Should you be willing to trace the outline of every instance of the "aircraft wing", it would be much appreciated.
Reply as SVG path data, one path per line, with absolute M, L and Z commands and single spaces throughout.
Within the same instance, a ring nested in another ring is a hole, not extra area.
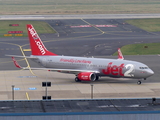
M 82 72 L 90 72 L 99 73 L 99 71 L 95 70 L 88 70 L 74 69 L 63 69 L 49 68 L 39 68 L 25 67 L 21 67 L 15 59 L 13 56 L 12 59 L 16 67 L 21 69 L 30 70 L 28 69 L 37 70 L 45 70 L 58 72 L 67 73 L 76 74 Z

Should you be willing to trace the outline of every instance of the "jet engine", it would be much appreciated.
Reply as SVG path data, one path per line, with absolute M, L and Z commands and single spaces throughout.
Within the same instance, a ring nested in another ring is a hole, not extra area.
M 86 81 L 95 81 L 96 79 L 96 74 L 91 72 L 82 72 L 78 74 L 77 77 L 79 80 Z

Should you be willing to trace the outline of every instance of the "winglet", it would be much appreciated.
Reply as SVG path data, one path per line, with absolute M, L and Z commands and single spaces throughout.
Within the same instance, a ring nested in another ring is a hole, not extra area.
M 15 59 L 13 56 L 12 59 L 14 63 L 17 68 L 22 68 Z
M 119 60 L 123 60 L 124 58 L 120 49 L 119 47 L 118 50 L 118 58 Z

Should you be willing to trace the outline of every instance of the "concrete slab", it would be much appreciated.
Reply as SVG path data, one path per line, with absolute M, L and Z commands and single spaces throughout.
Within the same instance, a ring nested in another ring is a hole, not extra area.
M 16 70 L 14 71 L 0 71 L 0 80 L 1 78 L 0 87 L 0 100 L 11 100 L 12 98 L 12 85 L 15 85 L 14 90 L 15 96 L 13 97 L 17 100 L 26 100 L 28 99 L 33 100 L 42 99 L 42 95 L 43 96 L 46 94 L 45 89 L 46 91 L 45 87 L 42 87 L 42 82 L 46 81 L 50 81 L 52 83 L 51 87 L 48 87 L 48 95 L 52 96 L 52 99 L 87 99 L 91 98 L 91 84 L 93 84 L 93 94 L 94 98 L 141 98 L 156 97 L 160 97 L 160 83 L 145 82 L 145 81 L 140 85 L 136 84 L 135 80 L 128 80 L 124 79 L 119 80 L 111 78 L 111 79 L 107 78 L 103 78 L 98 81 L 92 82 L 75 82 L 74 79 L 75 76 L 70 74 L 64 74 L 55 72 L 51 72 L 39 70 L 30 71 L 24 70 Z

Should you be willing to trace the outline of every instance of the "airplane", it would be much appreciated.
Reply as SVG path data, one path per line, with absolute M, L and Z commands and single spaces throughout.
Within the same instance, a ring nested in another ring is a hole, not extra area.
M 141 79 L 145 80 L 149 77 L 153 75 L 154 73 L 148 66 L 140 62 L 135 61 L 125 60 L 119 47 L 118 50 L 118 59 L 111 59 L 82 57 L 68 56 L 58 55 L 52 52 L 48 51 L 34 28 L 31 24 L 27 24 L 26 26 L 27 28 L 29 40 L 30 41 L 31 55 L 29 56 L 8 55 L 6 56 L 12 56 L 12 59 L 16 67 L 23 69 L 33 69 L 46 70 L 56 72 L 66 73 L 71 74 L 75 74 L 75 80 L 76 82 L 83 81 L 92 81 L 99 80 L 100 77 L 104 77 L 125 78 L 131 78 L 138 79 L 138 80 L 137 84 L 140 85 L 141 83 Z M 21 67 L 15 59 L 14 57 L 20 57 L 33 59 L 35 60 L 43 66 L 45 67 L 43 68 Z

